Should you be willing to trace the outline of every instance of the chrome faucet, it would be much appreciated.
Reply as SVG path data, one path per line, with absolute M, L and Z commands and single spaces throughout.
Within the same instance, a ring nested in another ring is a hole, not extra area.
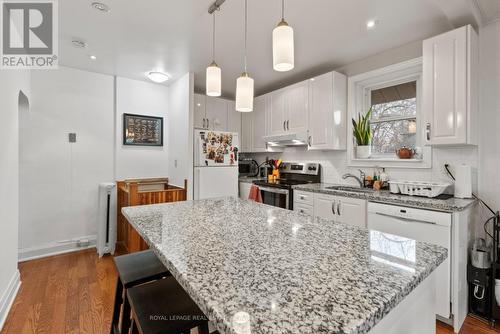
M 365 173 L 360 169 L 359 168 L 360 176 L 360 177 L 354 175 L 350 173 L 347 173 L 342 176 L 342 179 L 353 178 L 357 180 L 360 186 L 360 188 L 364 188 L 365 184 Z

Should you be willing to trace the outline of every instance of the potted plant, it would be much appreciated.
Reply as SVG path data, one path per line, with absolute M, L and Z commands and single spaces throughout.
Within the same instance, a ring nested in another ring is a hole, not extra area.
M 353 135 L 355 138 L 357 143 L 356 152 L 356 157 L 360 159 L 366 159 L 370 157 L 371 153 L 371 145 L 372 133 L 370 125 L 370 118 L 372 113 L 372 109 L 371 107 L 364 116 L 358 115 L 358 120 L 352 119 L 353 127 Z

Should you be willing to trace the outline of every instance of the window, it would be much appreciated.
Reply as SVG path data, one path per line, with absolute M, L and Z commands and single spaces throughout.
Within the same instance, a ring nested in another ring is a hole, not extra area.
M 375 156 L 394 155 L 396 150 L 404 146 L 414 149 L 417 145 L 417 81 L 409 82 L 378 89 L 371 90 L 370 96 L 372 110 L 371 125 L 373 135 L 372 140 L 372 154 Z
M 408 168 L 432 168 L 432 150 L 431 146 L 425 146 L 421 121 L 421 93 L 422 58 L 407 61 L 353 76 L 348 79 L 348 117 L 355 119 L 360 115 L 364 115 L 372 107 L 372 112 L 370 123 L 372 131 L 371 154 L 369 158 L 359 158 L 357 154 L 357 144 L 352 133 L 353 129 L 350 121 L 348 125 L 348 165 L 355 167 L 385 167 Z M 417 155 L 412 159 L 399 159 L 395 151 L 404 146 L 417 150 Z

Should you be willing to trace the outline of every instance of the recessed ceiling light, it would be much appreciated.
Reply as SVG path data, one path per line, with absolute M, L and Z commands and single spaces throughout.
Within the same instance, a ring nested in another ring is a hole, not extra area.
M 368 20 L 366 23 L 366 28 L 369 30 L 371 30 L 375 28 L 378 23 L 378 20 L 372 19 L 373 20 Z
M 72 40 L 72 42 L 71 42 L 73 46 L 77 48 L 81 48 L 82 49 L 87 47 L 87 43 L 81 40 L 80 40 L 74 39 L 76 40 Z
M 108 13 L 106 12 L 110 12 L 110 10 L 109 6 L 103 3 L 99 2 L 92 2 L 91 6 L 95 9 L 101 12 Z
M 89 57 L 91 60 L 95 60 L 98 58 L 94 55 L 89 55 Z
M 152 81 L 157 83 L 161 83 L 166 81 L 169 80 L 169 76 L 165 73 L 157 71 L 152 71 L 147 73 L 146 72 L 146 76 Z

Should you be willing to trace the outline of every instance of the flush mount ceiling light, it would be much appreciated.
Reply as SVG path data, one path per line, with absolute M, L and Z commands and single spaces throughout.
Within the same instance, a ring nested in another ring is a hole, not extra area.
M 165 73 L 157 71 L 151 71 L 147 73 L 146 74 L 147 78 L 156 83 L 162 83 L 168 80 L 169 80 L 169 76 Z
M 376 25 L 377 27 L 378 21 L 379 20 L 371 19 L 373 20 L 369 20 L 366 22 L 366 26 L 367 30 L 371 30 L 375 29 Z
M 247 71 L 247 0 L 245 0 L 245 14 L 244 21 L 245 25 L 244 34 L 244 71 L 241 76 L 237 79 L 236 86 L 236 110 L 240 112 L 249 112 L 253 111 L 254 85 L 254 81 L 249 75 Z
M 73 42 L 71 42 L 74 47 L 82 49 L 87 47 L 88 45 L 87 43 L 81 40 L 75 39 L 73 40 L 71 41 Z
M 101 12 L 106 13 L 110 12 L 110 10 L 109 6 L 103 3 L 99 2 L 92 2 L 91 6 L 95 9 Z
M 213 20 L 213 25 L 212 48 L 212 62 L 206 69 L 206 95 L 211 96 L 221 96 L 221 68 L 216 64 L 215 59 L 215 45 L 216 45 L 215 41 L 216 33 L 216 19 L 215 15 L 216 11 L 212 12 Z
M 282 0 L 282 15 L 281 20 L 273 31 L 273 67 L 275 71 L 282 72 L 292 70 L 294 67 L 294 34 L 293 30 L 284 19 L 284 0 Z

